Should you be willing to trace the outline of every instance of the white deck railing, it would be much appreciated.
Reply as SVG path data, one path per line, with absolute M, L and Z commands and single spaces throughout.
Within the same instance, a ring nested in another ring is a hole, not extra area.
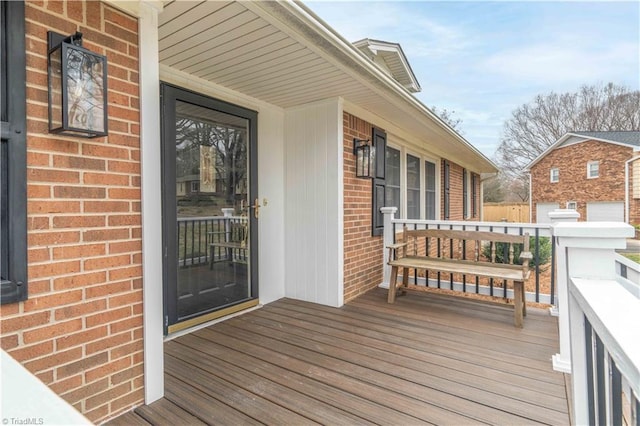
M 621 284 L 629 291 L 637 297 L 640 298 L 640 264 L 629 259 L 619 254 L 616 254 L 615 258 L 616 280 Z
M 558 245 L 558 252 L 565 255 L 558 262 L 558 280 L 560 303 L 560 338 L 561 353 L 554 357 L 554 368 L 559 358 L 572 374 L 572 392 L 575 424 L 638 424 L 640 385 L 640 340 L 637 335 L 640 322 L 640 299 L 637 292 L 637 284 L 620 276 L 619 262 L 626 264 L 614 250 L 626 247 L 626 238 L 633 236 L 633 227 L 622 223 L 581 222 L 555 224 L 552 230 Z M 637 266 L 629 264 L 630 268 L 637 271 Z

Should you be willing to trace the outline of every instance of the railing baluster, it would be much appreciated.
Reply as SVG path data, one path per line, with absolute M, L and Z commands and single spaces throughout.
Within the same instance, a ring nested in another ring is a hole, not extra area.
M 466 261 L 466 240 L 462 240 L 462 259 Z M 463 289 L 463 293 L 466 293 L 466 274 L 463 274 L 462 279 Z M 466 229 L 466 225 L 463 225 L 461 230 L 465 231 Z
M 611 370 L 611 385 L 610 389 L 611 393 L 611 419 L 613 425 L 622 425 L 623 416 L 622 401 L 622 381 L 621 374 L 614 361 L 609 356 L 609 363 Z
M 418 286 L 418 270 L 417 267 L 414 271 L 414 285 Z M 418 248 L 417 246 L 419 242 L 416 238 L 414 244 L 416 245 L 415 250 L 416 250 L 416 254 L 418 254 Z M 414 223 L 414 230 L 417 230 L 417 223 Z
M 535 272 L 536 270 L 535 277 L 535 291 L 536 303 L 539 303 L 540 287 L 540 258 L 539 253 L 540 243 L 539 230 L 537 227 L 535 230 L 535 256 L 534 254 L 535 262 Z
M 593 333 L 591 324 L 585 315 L 584 319 L 585 323 L 585 348 L 586 362 L 587 384 L 587 389 L 589 413 L 589 425 L 592 426 L 596 424 L 595 409 L 595 397 L 594 374 L 594 367 L 593 359 L 594 355 L 593 344 Z
M 555 271 L 556 261 L 556 251 L 555 236 L 551 236 L 551 262 L 550 295 L 550 304 L 555 306 L 555 277 L 556 269 Z
M 495 259 L 495 249 L 494 242 L 490 242 L 491 256 L 492 257 L 491 261 L 493 262 Z M 494 296 L 494 279 L 490 277 L 490 296 Z M 489 226 L 489 232 L 493 232 L 493 225 Z
M 607 396 L 605 390 L 606 389 L 605 380 L 608 375 L 605 366 L 605 352 L 603 343 L 597 334 L 595 334 L 596 364 L 596 383 L 597 405 L 597 424 L 606 424 L 606 408 Z
M 438 237 L 436 241 L 437 241 L 437 257 L 440 258 L 441 256 L 441 239 Z M 437 273 L 437 288 L 440 289 L 441 287 L 441 273 L 439 270 Z M 440 229 L 440 224 L 437 224 L 437 229 Z

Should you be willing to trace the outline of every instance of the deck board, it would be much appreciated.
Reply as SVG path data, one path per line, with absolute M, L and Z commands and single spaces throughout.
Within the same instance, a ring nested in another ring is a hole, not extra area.
M 136 409 L 136 419 L 158 425 L 182 423 L 211 424 L 557 424 L 569 424 L 569 418 L 564 376 L 552 370 L 550 357 L 558 351 L 557 319 L 542 310 L 530 309 L 522 330 L 512 326 L 512 307 L 479 302 L 468 298 L 416 293 L 400 298 L 392 305 L 386 303 L 386 291 L 375 289 L 339 309 L 288 299 L 281 299 L 262 308 L 177 338 L 165 343 L 165 397 L 158 403 Z

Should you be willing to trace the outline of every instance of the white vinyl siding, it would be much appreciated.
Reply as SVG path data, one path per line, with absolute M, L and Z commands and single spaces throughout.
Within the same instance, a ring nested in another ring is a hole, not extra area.
M 537 203 L 536 208 L 536 223 L 550 223 L 551 219 L 549 218 L 548 213 L 552 211 L 559 208 L 559 203 Z
M 593 202 L 587 203 L 587 221 L 624 222 L 624 202 L 620 201 L 621 202 Z

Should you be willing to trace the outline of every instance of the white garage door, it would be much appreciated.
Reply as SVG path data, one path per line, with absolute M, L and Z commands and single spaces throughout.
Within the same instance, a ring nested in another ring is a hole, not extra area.
M 591 203 L 587 203 L 587 221 L 607 221 L 624 222 L 624 202 L 593 202 Z
M 551 219 L 549 218 L 548 213 L 554 210 L 559 208 L 559 203 L 536 203 L 536 217 L 537 223 L 550 223 Z

